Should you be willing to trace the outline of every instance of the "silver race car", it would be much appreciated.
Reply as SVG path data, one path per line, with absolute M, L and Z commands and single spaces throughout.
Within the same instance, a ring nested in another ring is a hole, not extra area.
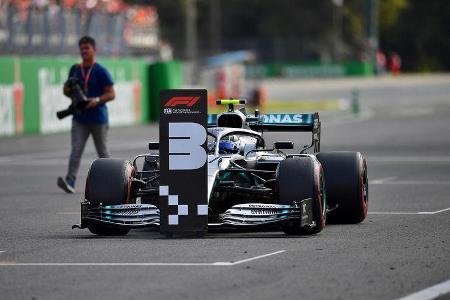
M 318 113 L 310 114 L 261 114 L 256 110 L 253 115 L 246 114 L 244 100 L 218 100 L 219 104 L 228 105 L 228 110 L 220 114 L 208 116 L 208 227 L 259 227 L 264 226 L 277 227 L 289 235 L 311 235 L 322 231 L 326 223 L 360 223 L 366 218 L 368 207 L 368 186 L 366 161 L 360 152 L 320 152 L 320 136 L 321 126 Z M 125 235 L 130 229 L 152 226 L 158 227 L 160 223 L 159 208 L 159 143 L 149 143 L 150 153 L 136 156 L 132 162 L 118 159 L 97 159 L 91 165 L 86 184 L 85 199 L 81 204 L 81 223 L 73 226 L 79 228 L 88 228 L 92 233 L 100 235 Z M 272 131 L 285 132 L 312 132 L 312 143 L 295 151 L 293 141 L 280 141 L 268 146 L 263 133 Z

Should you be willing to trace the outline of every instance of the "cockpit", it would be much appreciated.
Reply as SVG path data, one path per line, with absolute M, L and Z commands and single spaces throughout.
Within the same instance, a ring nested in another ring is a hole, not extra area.
M 264 141 L 262 137 L 256 134 L 250 132 L 244 131 L 234 131 L 227 133 L 222 132 L 224 131 L 217 130 L 218 128 L 208 129 L 208 154 L 213 155 L 225 155 L 236 154 L 245 155 L 249 152 L 256 149 L 264 148 Z

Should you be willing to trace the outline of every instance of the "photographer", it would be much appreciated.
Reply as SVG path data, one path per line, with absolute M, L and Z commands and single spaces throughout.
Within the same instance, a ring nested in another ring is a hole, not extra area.
M 69 80 L 65 83 L 63 91 L 66 96 L 70 98 L 74 97 L 73 82 L 77 82 L 86 97 L 85 102 L 82 109 L 73 109 L 70 114 L 73 114 L 71 133 L 71 152 L 69 162 L 68 171 L 65 178 L 59 177 L 56 184 L 67 193 L 74 193 L 75 182 L 85 144 L 90 134 L 92 135 L 98 156 L 102 158 L 109 157 L 109 155 L 106 144 L 108 128 L 108 111 L 105 103 L 114 99 L 115 95 L 112 78 L 107 70 L 101 65 L 95 62 L 96 46 L 95 40 L 89 36 L 84 36 L 79 41 L 79 47 L 82 63 L 78 65 L 73 65 L 69 73 Z

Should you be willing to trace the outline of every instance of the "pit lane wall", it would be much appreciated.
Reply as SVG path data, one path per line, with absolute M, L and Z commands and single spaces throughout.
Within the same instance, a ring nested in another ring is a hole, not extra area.
M 0 57 L 0 136 L 5 136 L 26 133 L 49 133 L 70 130 L 71 117 L 61 120 L 56 119 L 56 112 L 67 107 L 70 103 L 69 99 L 63 95 L 62 90 L 63 83 L 67 78 L 70 66 L 80 61 L 78 57 Z M 173 67 L 178 62 L 168 62 L 166 68 L 163 63 L 151 64 L 143 59 L 123 59 L 99 58 L 98 62 L 105 66 L 111 74 L 115 83 L 116 99 L 108 105 L 111 126 L 129 125 L 151 121 L 151 112 L 155 101 L 151 95 L 157 95 L 156 91 L 166 87 L 177 88 L 181 86 L 181 80 L 172 81 L 168 79 L 163 82 L 151 83 L 150 73 L 154 79 L 162 69 L 178 69 Z M 172 75 L 163 74 L 168 78 Z

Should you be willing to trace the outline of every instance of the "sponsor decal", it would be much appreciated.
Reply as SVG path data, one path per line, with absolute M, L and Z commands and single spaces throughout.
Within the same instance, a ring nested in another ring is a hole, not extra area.
M 274 209 L 272 210 L 268 209 L 264 209 L 256 210 L 252 209 L 251 211 L 250 209 L 251 214 L 256 215 L 275 215 L 279 213 L 279 211 Z
M 62 68 L 58 70 L 55 68 L 40 68 L 38 71 L 38 77 L 40 113 L 40 129 L 41 133 L 48 133 L 69 130 L 71 126 L 71 118 L 66 118 L 60 121 L 56 116 L 56 112 L 63 109 L 66 109 L 70 103 L 70 100 L 65 96 L 63 94 L 62 88 L 64 81 L 68 74 L 69 70 L 68 68 Z
M 200 98 L 201 97 L 173 97 L 168 101 L 166 102 L 165 107 L 171 107 L 182 106 L 191 107 L 197 103 Z
M 23 84 L 20 82 L 16 82 L 13 86 L 14 103 L 15 109 L 15 130 L 17 134 L 23 133 L 24 126 L 23 113 L 23 106 L 24 88 Z
M 268 204 L 248 204 L 248 207 L 251 208 L 282 208 L 291 207 L 289 206 L 276 205 Z M 240 207 L 244 207 L 246 206 L 242 206 Z
M 140 120 L 140 95 L 141 85 L 139 81 L 119 81 L 114 83 L 114 88 L 116 95 L 114 101 L 107 103 L 110 121 L 111 126 L 130 125 L 136 123 Z
M 0 85 L 0 136 L 7 135 L 13 135 L 15 132 L 14 116 L 14 112 L 15 108 L 14 109 L 13 85 Z
M 244 215 L 274 215 L 281 214 L 289 212 L 292 208 L 291 206 L 287 205 L 265 204 L 261 204 L 257 203 L 259 204 L 244 204 L 236 205 L 232 207 L 231 212 L 235 211 L 236 209 L 240 213 L 236 212 L 236 213 Z
M 40 103 L 40 129 L 41 133 L 49 133 L 69 130 L 71 126 L 71 118 L 66 118 L 62 120 L 57 119 L 56 112 L 66 108 L 70 104 L 70 100 L 63 93 L 62 88 L 64 83 L 67 78 L 69 71 L 69 67 L 43 67 L 38 70 L 39 101 Z M 116 96 L 115 99 L 107 104 L 110 123 L 111 126 L 129 125 L 137 123 L 140 119 L 141 110 L 140 105 L 141 92 L 142 86 L 138 80 L 130 81 L 125 80 L 125 70 L 119 67 L 111 69 L 111 73 L 115 79 L 114 88 Z
M 167 114 L 202 114 L 201 110 L 197 109 L 194 109 L 194 107 L 198 102 L 200 98 L 201 97 L 195 96 L 192 97 L 188 96 L 178 96 L 170 98 L 165 104 L 163 110 L 162 108 L 163 114 L 169 115 Z
M 263 123 L 266 124 L 308 124 L 312 122 L 312 115 L 308 114 L 265 114 L 267 115 L 263 115 Z

